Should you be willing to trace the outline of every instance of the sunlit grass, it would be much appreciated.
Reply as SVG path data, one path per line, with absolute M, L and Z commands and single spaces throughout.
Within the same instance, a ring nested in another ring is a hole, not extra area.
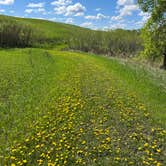
M 1 165 L 46 165 L 50 166 L 57 165 L 87 165 L 91 166 L 102 165 L 154 165 L 159 166 L 165 164 L 165 141 L 166 131 L 154 123 L 154 115 L 149 106 L 150 102 L 158 99 L 154 96 L 150 96 L 151 98 L 147 104 L 143 102 L 144 97 L 148 96 L 145 90 L 152 84 L 144 85 L 143 92 L 145 96 L 141 98 L 141 90 L 136 81 L 133 77 L 140 78 L 128 66 L 124 66 L 115 61 L 109 59 L 77 53 L 54 51 L 48 51 L 37 49 L 16 49 L 7 51 L 0 51 L 0 60 L 1 64 L 0 69 L 0 118 L 1 116 L 0 127 L 1 131 L 0 138 L 0 157 Z M 157 102 L 161 103 L 165 93 L 161 91 L 163 96 Z M 145 84 L 151 79 L 146 77 Z M 140 81 L 140 87 L 144 83 Z M 156 90 L 153 85 L 152 91 Z M 133 83 L 133 86 L 127 83 Z

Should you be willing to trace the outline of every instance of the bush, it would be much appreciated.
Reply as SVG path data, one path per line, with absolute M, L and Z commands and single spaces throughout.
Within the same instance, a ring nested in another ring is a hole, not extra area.
M 0 20 L 0 47 L 23 47 L 32 46 L 33 40 L 34 40 L 33 35 L 33 31 L 31 27 L 30 29 L 30 26 L 19 23 L 17 21 L 9 20 Z

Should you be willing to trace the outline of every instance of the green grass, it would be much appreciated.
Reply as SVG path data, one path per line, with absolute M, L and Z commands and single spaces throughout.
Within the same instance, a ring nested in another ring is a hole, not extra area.
M 38 19 L 25 18 L 13 17 L 8 16 L 0 15 L 0 20 L 2 20 L 11 21 L 9 20 L 17 21 L 26 25 L 28 25 L 33 29 L 35 30 L 36 35 L 39 35 L 51 40 L 53 40 L 57 39 L 58 42 L 61 39 L 68 39 L 75 34 L 83 32 L 92 31 L 92 30 L 69 24 L 62 23 L 58 22 L 54 22 L 46 20 Z M 61 40 L 60 42 L 62 42 Z
M 160 85 L 160 80 L 151 75 L 148 71 L 130 64 L 122 64 L 120 61 L 98 56 L 81 53 L 65 52 L 53 50 L 35 49 L 30 49 L 13 49 L 0 51 L 0 119 L 0 161 L 1 165 L 64 165 L 87 165 L 91 166 L 102 165 L 156 165 L 165 164 L 165 139 L 166 131 L 160 127 L 165 128 L 165 122 L 166 118 L 163 114 L 166 107 L 166 93 Z
M 166 97 L 166 75 L 165 71 L 163 72 L 155 70 L 148 70 L 148 67 L 144 66 L 140 66 L 116 59 L 109 60 L 101 57 L 102 58 L 99 57 L 100 61 L 102 61 L 105 66 L 115 75 L 115 77 L 120 79 L 121 81 L 121 86 L 124 86 L 125 90 L 126 88 L 130 91 L 132 91 L 136 93 L 140 101 L 145 104 L 153 117 L 154 123 L 158 123 L 158 124 L 162 125 L 162 127 L 166 128 L 166 113 L 165 115 L 166 107 L 166 101 L 165 103 Z

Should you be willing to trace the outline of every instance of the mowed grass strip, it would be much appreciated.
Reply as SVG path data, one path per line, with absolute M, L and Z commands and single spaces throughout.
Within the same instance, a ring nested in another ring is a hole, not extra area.
M 37 49 L 14 49 L 16 50 L 1 51 L 0 56 L 0 60 L 2 64 L 0 68 L 1 72 L 0 104 L 1 114 L 1 128 L 0 143 L 1 153 L 0 157 L 1 165 L 87 165 L 91 166 L 96 165 L 165 165 L 165 141 L 166 131 L 154 124 L 151 113 L 141 101 L 138 94 L 130 88 L 129 89 L 125 78 L 118 74 L 118 69 L 124 67 L 116 62 L 103 58 L 76 53 L 55 51 L 49 51 Z M 124 84 L 121 83 L 124 78 Z

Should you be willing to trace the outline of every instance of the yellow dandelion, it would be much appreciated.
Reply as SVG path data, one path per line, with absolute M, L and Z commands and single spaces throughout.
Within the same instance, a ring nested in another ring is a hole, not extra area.
M 146 143 L 145 142 L 144 147 L 148 147 L 149 145 L 150 144 Z
M 56 165 L 52 163 L 48 163 L 48 166 L 54 166 Z
M 110 136 L 109 138 L 108 136 L 106 139 L 107 142 L 110 142 L 111 140 Z
M 155 165 L 157 166 L 161 166 L 161 163 L 159 162 Z
M 16 166 L 16 164 L 12 163 L 11 166 Z
M 14 160 L 17 159 L 13 156 L 9 157 L 12 159 L 10 160 Z
M 27 160 L 23 160 L 23 163 L 27 163 Z
M 82 145 L 86 144 L 86 143 L 85 139 L 83 142 L 82 140 Z
M 159 153 L 162 151 L 159 149 L 155 150 Z

